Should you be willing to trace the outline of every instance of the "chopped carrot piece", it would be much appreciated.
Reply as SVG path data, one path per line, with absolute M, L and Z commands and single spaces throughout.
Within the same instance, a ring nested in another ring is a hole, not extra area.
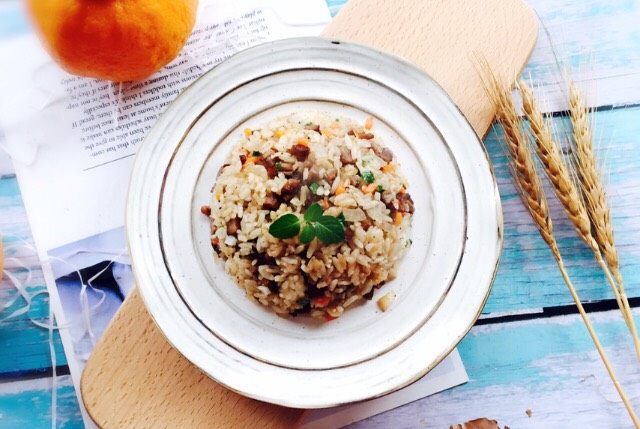
M 320 308 L 327 307 L 331 301 L 331 297 L 325 296 L 321 296 L 323 297 L 314 298 L 312 301 L 315 306 Z
M 403 216 L 402 212 L 396 211 L 393 216 L 393 223 L 396 225 L 400 225 L 402 222 Z
M 300 138 L 299 138 L 297 142 L 299 144 L 307 146 L 309 145 L 309 141 L 308 138 L 304 137 Z
M 346 190 L 344 186 L 341 185 L 336 188 L 335 195 L 339 195 L 344 193 Z
M 362 187 L 362 191 L 366 194 L 370 194 L 373 193 L 377 189 L 377 185 L 373 183 L 372 183 Z
M 406 189 L 403 185 L 399 190 L 398 193 L 402 194 L 406 193 Z
M 389 173 L 395 171 L 395 165 L 390 163 L 385 165 L 380 169 L 385 173 Z
M 252 133 L 252 130 L 249 128 L 245 128 L 244 130 L 244 134 L 246 137 L 250 137 Z
M 369 116 L 366 120 L 364 126 L 367 129 L 371 129 L 373 126 L 373 117 Z
M 274 132 L 274 136 L 275 138 L 279 138 L 283 136 L 285 132 L 281 129 L 279 129 Z

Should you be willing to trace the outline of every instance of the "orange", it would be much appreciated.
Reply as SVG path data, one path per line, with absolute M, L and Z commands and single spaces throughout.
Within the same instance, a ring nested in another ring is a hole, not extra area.
M 27 0 L 28 7 L 45 46 L 57 62 L 67 71 L 78 75 L 116 81 L 138 80 L 148 77 L 175 58 L 183 47 L 194 25 L 198 0 Z

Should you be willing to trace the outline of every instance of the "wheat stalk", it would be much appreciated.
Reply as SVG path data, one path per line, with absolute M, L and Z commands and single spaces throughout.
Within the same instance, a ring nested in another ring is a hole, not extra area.
M 632 336 L 637 356 L 640 360 L 640 344 L 632 315 L 626 306 L 618 288 L 603 258 L 598 242 L 592 234 L 592 227 L 588 212 L 581 196 L 565 163 L 557 144 L 553 138 L 553 134 L 547 124 L 530 87 L 522 80 L 517 84 L 522 96 L 522 105 L 525 115 L 528 120 L 538 156 L 558 198 L 579 236 L 593 252 L 596 260 L 605 274 L 609 284 L 614 294 L 615 299 Z M 588 130 L 585 134 L 589 134 Z
M 640 343 L 621 275 L 619 258 L 614 239 L 613 226 L 611 220 L 610 209 L 607 202 L 606 192 L 600 177 L 595 155 L 593 151 L 592 134 L 588 116 L 588 110 L 575 83 L 571 82 L 569 90 L 569 101 L 570 117 L 573 130 L 573 139 L 575 146 L 575 152 L 579 183 L 583 193 L 586 206 L 599 250 L 604 258 L 609 269 L 614 278 L 624 309 L 625 318 L 633 337 L 637 355 L 640 360 Z
M 604 365 L 636 428 L 640 428 L 640 422 L 619 381 L 612 366 L 584 309 L 577 293 L 569 277 L 553 233 L 553 227 L 546 200 L 527 140 L 522 131 L 521 122 L 508 89 L 501 85 L 485 63 L 486 73 L 485 89 L 496 110 L 496 118 L 504 131 L 507 149 L 511 159 L 513 178 L 522 200 L 530 214 L 541 236 L 550 249 L 583 321 L 594 343 Z

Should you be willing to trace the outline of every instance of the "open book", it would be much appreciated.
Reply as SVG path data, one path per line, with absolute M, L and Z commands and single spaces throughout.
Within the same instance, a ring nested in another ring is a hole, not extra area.
M 266 2 L 248 0 L 224 1 L 201 1 L 196 27 L 182 53 L 170 64 L 147 80 L 138 82 L 114 83 L 68 75 L 52 62 L 34 35 L 12 39 L 0 46 L 0 57 L 13 67 L 0 67 L 0 125 L 6 137 L 5 149 L 12 155 L 23 198 L 40 258 L 70 369 L 77 391 L 83 365 L 115 312 L 133 286 L 133 278 L 125 244 L 124 216 L 128 182 L 134 156 L 145 135 L 170 102 L 187 86 L 205 72 L 238 51 L 263 42 L 286 37 L 318 35 L 331 18 L 324 0 L 273 0 Z M 309 428 L 339 427 L 467 381 L 467 375 L 456 350 L 431 373 L 415 384 L 386 397 L 354 405 L 308 413 L 304 425 Z

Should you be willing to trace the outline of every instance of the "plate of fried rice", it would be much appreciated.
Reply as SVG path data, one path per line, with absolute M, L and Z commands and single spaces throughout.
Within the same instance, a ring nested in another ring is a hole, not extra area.
M 205 74 L 175 100 L 148 135 L 138 153 L 132 175 L 126 219 L 128 237 L 135 276 L 147 308 L 170 343 L 211 378 L 241 394 L 264 401 L 299 408 L 327 407 L 381 396 L 416 381 L 441 361 L 458 343 L 478 317 L 493 282 L 502 244 L 502 222 L 499 198 L 487 156 L 474 131 L 443 90 L 423 72 L 397 58 L 358 45 L 317 38 L 303 38 L 271 42 L 239 53 Z

